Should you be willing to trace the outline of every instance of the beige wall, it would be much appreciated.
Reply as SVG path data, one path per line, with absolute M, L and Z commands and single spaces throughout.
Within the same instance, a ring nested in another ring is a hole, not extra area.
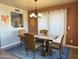
M 28 26 L 27 15 L 27 11 L 14 7 L 9 6 L 1 4 L 0 5 L 0 37 L 1 41 L 0 39 L 1 43 L 1 48 L 3 48 L 16 44 L 20 42 L 20 40 L 17 35 L 18 35 L 18 30 L 22 28 L 18 27 L 20 28 L 13 28 L 11 25 L 11 17 L 10 13 L 13 12 L 19 13 L 23 14 L 23 18 L 24 26 L 23 28 L 27 31 L 25 32 L 28 32 Z M 5 15 L 9 16 L 9 19 L 6 20 L 8 20 L 8 24 L 3 24 L 2 22 L 1 15 Z M 17 9 L 21 11 L 17 12 L 14 10 Z

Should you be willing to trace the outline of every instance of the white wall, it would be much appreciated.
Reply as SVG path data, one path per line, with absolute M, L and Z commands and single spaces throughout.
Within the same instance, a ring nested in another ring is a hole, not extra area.
M 18 36 L 17 37 L 18 31 L 20 29 L 22 28 L 14 28 L 11 26 L 11 17 L 10 13 L 12 12 L 16 12 L 15 10 L 16 8 L 11 6 L 7 6 L 7 5 L 0 4 L 0 34 L 1 44 L 1 48 L 4 48 L 9 46 L 20 42 L 20 40 Z M 17 9 L 19 9 L 21 11 L 16 13 L 20 13 L 23 14 L 24 26 L 23 28 L 27 31 L 25 32 L 28 32 L 28 26 L 27 15 L 27 11 L 21 9 L 17 8 Z M 1 22 L 1 15 L 8 15 L 9 17 L 9 23 L 6 25 Z

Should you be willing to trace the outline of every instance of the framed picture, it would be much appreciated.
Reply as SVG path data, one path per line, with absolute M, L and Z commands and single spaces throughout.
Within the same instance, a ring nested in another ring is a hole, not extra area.
M 11 25 L 14 27 L 12 28 L 23 27 L 23 14 L 18 13 L 14 12 L 11 12 Z
M 9 24 L 9 16 L 7 15 L 1 15 L 1 18 L 2 24 L 7 25 Z

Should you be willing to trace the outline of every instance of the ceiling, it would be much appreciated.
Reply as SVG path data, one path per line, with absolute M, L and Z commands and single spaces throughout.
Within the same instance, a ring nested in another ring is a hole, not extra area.
M 0 0 L 0 3 L 12 6 L 26 10 L 31 10 L 35 9 L 35 4 L 34 0 Z M 55 5 L 63 4 L 77 1 L 78 0 L 37 0 L 37 8 L 40 9 L 38 8 L 43 8 Z

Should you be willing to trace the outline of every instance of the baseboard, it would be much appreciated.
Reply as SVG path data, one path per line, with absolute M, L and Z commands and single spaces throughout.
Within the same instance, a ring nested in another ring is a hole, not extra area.
M 78 49 L 78 46 L 66 45 L 65 46 L 67 47 L 74 48 Z
M 20 41 L 13 43 L 12 44 L 1 47 L 1 49 L 5 49 L 3 50 L 8 49 L 17 45 L 20 44 Z

